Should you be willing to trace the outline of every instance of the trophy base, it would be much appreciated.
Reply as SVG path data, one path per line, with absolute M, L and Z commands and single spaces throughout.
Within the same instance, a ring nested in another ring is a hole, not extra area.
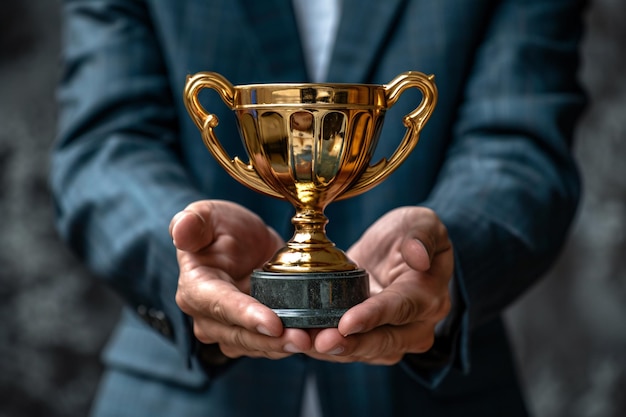
M 359 269 L 352 271 L 309 273 L 284 273 L 255 270 L 251 277 L 251 296 L 272 309 L 281 319 L 285 327 L 294 328 L 322 328 L 337 327 L 341 317 L 348 309 L 369 297 L 369 279 L 366 270 Z

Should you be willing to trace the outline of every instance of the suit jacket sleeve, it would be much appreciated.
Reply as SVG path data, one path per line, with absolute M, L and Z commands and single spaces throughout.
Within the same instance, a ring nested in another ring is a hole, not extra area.
M 581 37 L 583 2 L 568 0 L 509 1 L 498 2 L 475 57 L 473 68 L 468 77 L 454 129 L 452 142 L 435 187 L 425 204 L 435 210 L 446 225 L 455 249 L 456 264 L 454 281 L 459 297 L 457 313 L 450 316 L 452 328 L 442 334 L 444 342 L 438 347 L 453 357 L 445 366 L 432 368 L 415 366 L 407 368 L 429 386 L 437 385 L 456 362 L 466 371 L 470 368 L 469 343 L 471 329 L 498 315 L 545 272 L 556 257 L 575 214 L 580 192 L 579 176 L 570 152 L 574 128 L 586 101 L 577 81 L 579 41 Z M 419 355 L 413 355 L 406 363 L 425 363 Z
M 102 277 L 115 289 L 151 324 L 180 347 L 184 361 L 192 345 L 187 318 L 175 304 L 178 270 L 175 253 L 168 231 L 169 219 L 190 202 L 204 197 L 193 187 L 181 162 L 177 148 L 177 121 L 172 103 L 173 97 L 156 38 L 141 2 L 123 0 L 102 2 L 80 1 L 67 2 L 64 7 L 64 70 L 58 94 L 60 106 L 59 134 L 52 154 L 51 185 L 56 204 L 58 228 L 62 236 L 96 274 Z

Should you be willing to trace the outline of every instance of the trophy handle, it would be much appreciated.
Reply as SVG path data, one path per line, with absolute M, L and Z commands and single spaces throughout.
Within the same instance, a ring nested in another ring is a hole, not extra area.
M 396 77 L 388 84 L 384 86 L 387 103 L 387 108 L 392 107 L 406 89 L 414 87 L 419 89 L 422 94 L 422 99 L 418 107 L 402 119 L 407 130 L 402 141 L 388 160 L 384 158 L 376 164 L 368 167 L 354 185 L 337 199 L 343 199 L 353 197 L 371 189 L 380 183 L 401 165 L 418 143 L 420 132 L 430 117 L 436 105 L 438 96 L 437 88 L 434 82 L 434 75 L 427 75 L 420 72 L 410 71 L 401 74 Z
M 225 171 L 240 183 L 254 190 L 276 198 L 285 199 L 283 195 L 268 186 L 260 177 L 252 165 L 244 163 L 238 157 L 230 158 L 214 133 L 214 129 L 219 123 L 217 116 L 206 111 L 199 101 L 198 95 L 202 89 L 209 88 L 218 92 L 223 101 L 229 108 L 234 109 L 234 102 L 235 90 L 232 84 L 225 78 L 219 74 L 212 72 L 201 72 L 187 77 L 183 99 L 188 112 L 201 133 L 205 145 Z

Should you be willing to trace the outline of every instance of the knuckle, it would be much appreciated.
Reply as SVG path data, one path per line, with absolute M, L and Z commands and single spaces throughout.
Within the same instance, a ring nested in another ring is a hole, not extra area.
M 401 340 L 399 340 L 397 333 L 393 327 L 390 326 L 385 328 L 381 342 L 379 345 L 378 357 L 385 358 L 396 353 L 402 348 L 401 344 Z
M 211 304 L 209 309 L 210 313 L 213 318 L 222 322 L 226 322 L 227 320 L 227 316 L 226 311 L 222 302 L 219 298 L 214 300 Z
M 193 332 L 195 336 L 198 340 L 199 341 L 204 344 L 210 344 L 215 342 L 211 336 L 196 322 L 194 322 L 193 327 Z
M 407 353 L 423 353 L 429 351 L 433 347 L 435 339 L 434 332 L 431 332 L 416 339 L 413 344 L 407 351 Z
M 245 350 L 250 350 L 242 331 L 242 329 L 240 328 L 234 327 L 230 333 L 231 337 L 230 339 L 230 343 L 235 346 L 243 348 Z
M 420 314 L 421 309 L 420 304 L 417 300 L 410 299 L 400 295 L 400 303 L 396 311 L 394 319 L 394 323 L 399 325 L 409 323 L 414 321 Z
M 224 343 L 220 343 L 219 345 L 222 352 L 225 356 L 231 359 L 235 359 L 240 357 L 243 356 L 241 349 L 235 348 L 234 347 Z
M 401 325 L 410 323 L 419 319 L 422 308 L 419 301 L 411 298 L 396 289 L 388 288 L 384 290 L 385 298 L 371 298 L 372 302 L 371 306 L 377 311 L 378 315 L 386 324 Z
M 187 301 L 187 299 L 184 291 L 179 287 L 175 295 L 175 301 L 179 308 L 185 313 L 189 314 L 190 312 L 190 307 Z
M 244 356 L 255 356 L 254 350 L 249 347 L 245 340 L 242 334 L 241 329 L 237 328 L 231 328 L 222 339 L 221 337 L 220 346 L 224 354 L 230 358 L 234 358 Z

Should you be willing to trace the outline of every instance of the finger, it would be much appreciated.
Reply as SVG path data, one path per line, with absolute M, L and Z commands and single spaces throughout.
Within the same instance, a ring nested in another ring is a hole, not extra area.
M 218 343 L 223 354 L 231 358 L 243 356 L 256 357 L 265 357 L 277 359 L 310 350 L 312 345 L 311 339 L 305 330 L 297 329 L 286 329 L 280 337 L 272 337 L 249 331 L 241 327 L 225 325 L 216 321 L 206 319 L 194 322 L 194 333 L 201 342 L 207 344 Z
M 259 358 L 263 358 L 275 360 L 283 359 L 293 355 L 292 353 L 278 352 L 256 351 L 248 351 L 244 352 L 236 353 L 238 352 L 232 352 L 228 354 L 222 352 L 226 356 L 232 359 L 242 357 Z M 226 349 L 221 346 L 220 345 L 220 349 Z
M 216 321 L 228 326 L 238 326 L 254 332 L 270 336 L 277 337 L 283 333 L 282 323 L 278 317 L 273 311 L 250 296 L 241 292 L 231 283 L 218 278 L 208 279 L 196 280 L 196 285 L 179 285 L 176 296 L 176 301 L 182 311 L 193 317 L 196 321 L 202 318 Z M 203 276 L 210 275 L 202 271 Z M 216 274 L 221 273 L 216 270 Z
M 401 325 L 424 320 L 423 314 L 427 305 L 435 300 L 424 300 L 425 295 L 413 282 L 405 282 L 404 278 L 400 278 L 379 293 L 374 295 L 348 310 L 339 321 L 338 330 L 345 336 L 369 331 L 379 326 L 388 324 L 395 325 Z
M 423 353 L 430 349 L 434 342 L 434 326 L 422 323 L 413 323 L 405 326 L 382 326 L 366 333 L 344 337 L 335 329 L 326 329 L 318 334 L 314 341 L 314 347 L 313 351 L 319 358 L 323 356 L 324 359 L 340 362 L 352 362 L 357 361 L 375 364 L 393 364 L 399 362 L 406 353 Z
M 243 356 L 276 358 L 285 357 L 294 354 L 311 350 L 312 343 L 306 331 L 299 329 L 288 329 L 279 337 L 270 337 L 251 332 L 244 329 L 235 327 L 218 326 L 211 330 L 218 337 L 221 350 L 225 355 L 233 358 Z

